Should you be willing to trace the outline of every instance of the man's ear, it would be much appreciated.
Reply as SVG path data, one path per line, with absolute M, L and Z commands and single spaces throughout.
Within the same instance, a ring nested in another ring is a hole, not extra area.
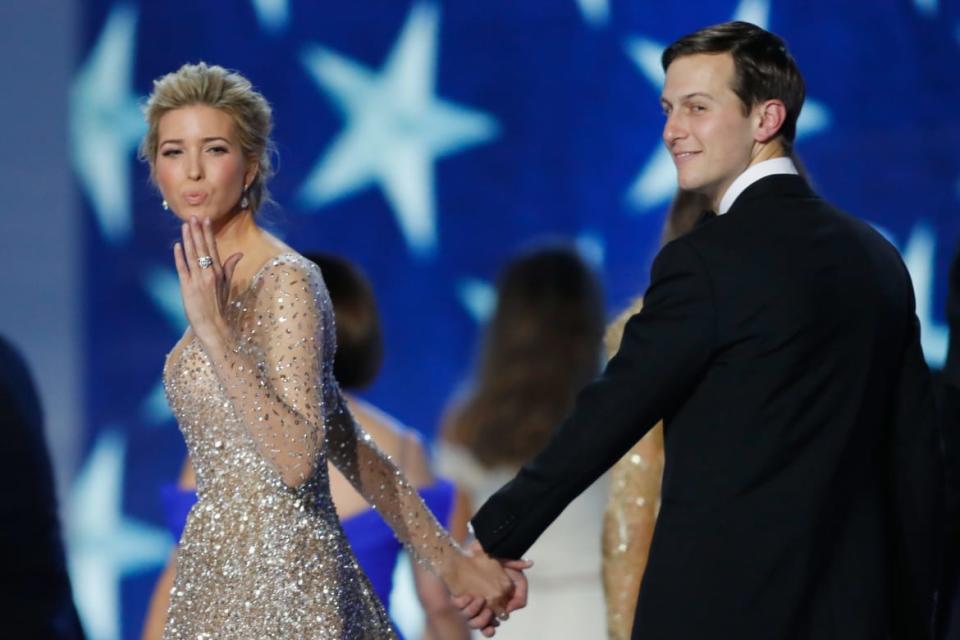
M 786 119 L 786 109 L 784 103 L 778 99 L 771 99 L 758 104 L 754 111 L 755 123 L 754 139 L 758 142 L 763 143 L 767 143 L 778 135 Z

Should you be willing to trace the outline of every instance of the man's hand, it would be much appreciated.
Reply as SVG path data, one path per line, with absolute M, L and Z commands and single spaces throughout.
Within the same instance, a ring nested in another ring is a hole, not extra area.
M 486 603 L 484 599 L 470 594 L 466 594 L 453 598 L 453 603 L 467 620 L 469 627 L 480 630 L 485 637 L 492 637 L 501 621 L 507 620 L 510 613 L 526 606 L 528 591 L 528 585 L 524 571 L 533 566 L 533 562 L 525 559 L 515 560 L 498 560 L 513 584 L 512 594 L 505 606 L 505 612 L 498 618 L 491 607 Z M 478 554 L 485 554 L 479 542 L 475 541 L 466 547 L 472 552 Z

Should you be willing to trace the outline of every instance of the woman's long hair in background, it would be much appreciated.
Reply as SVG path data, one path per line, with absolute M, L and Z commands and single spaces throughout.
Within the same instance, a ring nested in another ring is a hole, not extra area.
M 446 439 L 471 451 L 480 463 L 489 468 L 501 465 L 519 466 L 528 460 L 546 443 L 553 431 L 571 410 L 576 393 L 598 374 L 600 363 L 600 344 L 604 328 L 603 294 L 599 280 L 575 250 L 562 246 L 549 246 L 528 252 L 509 262 L 498 280 L 496 308 L 486 330 L 473 380 L 464 400 L 452 410 L 446 429 Z

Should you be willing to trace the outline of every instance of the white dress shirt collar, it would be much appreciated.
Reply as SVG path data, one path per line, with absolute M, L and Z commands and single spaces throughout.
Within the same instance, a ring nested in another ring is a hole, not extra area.
M 741 193 L 748 187 L 762 178 L 772 175 L 783 174 L 798 175 L 798 171 L 792 160 L 788 157 L 779 157 L 766 160 L 750 166 L 734 180 L 721 198 L 717 213 L 719 216 L 727 213 Z

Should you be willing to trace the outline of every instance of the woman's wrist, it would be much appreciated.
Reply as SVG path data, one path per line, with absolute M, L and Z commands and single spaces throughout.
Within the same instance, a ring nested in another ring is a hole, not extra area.
M 452 553 L 446 556 L 439 569 L 438 575 L 453 594 L 459 584 L 459 579 L 462 574 L 463 565 L 466 559 L 470 555 L 468 551 L 452 545 Z
M 218 359 L 228 351 L 232 351 L 233 339 L 233 333 L 229 326 L 224 323 L 217 323 L 202 332 L 196 331 L 197 336 L 207 353 L 211 358 Z

